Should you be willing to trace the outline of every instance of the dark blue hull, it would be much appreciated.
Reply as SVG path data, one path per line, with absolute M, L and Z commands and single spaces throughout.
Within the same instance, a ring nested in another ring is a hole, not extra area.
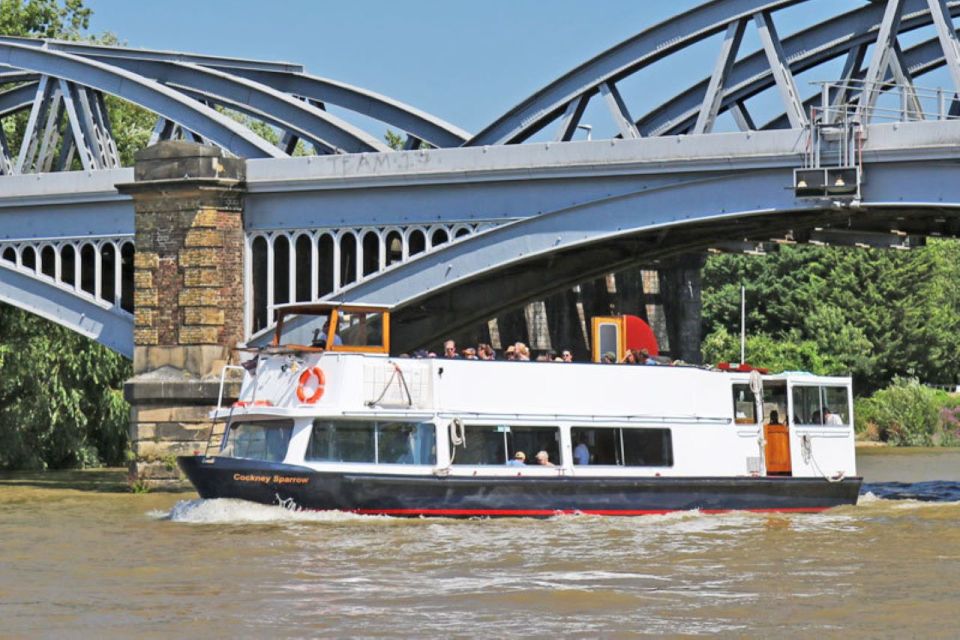
M 665 477 L 643 478 L 506 477 L 498 478 L 451 477 L 319 472 L 304 467 L 242 459 L 183 456 L 177 462 L 203 498 L 237 498 L 265 504 L 292 503 L 300 508 L 315 510 L 340 510 L 358 513 L 403 516 L 525 516 L 544 517 L 564 513 L 582 513 L 604 515 L 639 515 L 698 509 L 707 512 L 738 510 L 781 512 L 812 512 L 856 503 L 862 478 L 847 478 L 837 483 L 815 478 L 770 477 L 766 478 L 673 478 Z

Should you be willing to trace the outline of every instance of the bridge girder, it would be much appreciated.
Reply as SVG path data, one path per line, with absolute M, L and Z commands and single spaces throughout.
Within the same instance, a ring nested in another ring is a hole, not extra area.
M 114 306 L 98 302 L 92 297 L 79 295 L 54 283 L 9 267 L 0 260 L 0 301 L 52 321 L 86 337 L 94 340 L 130 359 L 133 357 L 133 315 Z
M 702 250 L 723 241 L 767 240 L 787 234 L 800 240 L 817 228 L 879 232 L 956 234 L 960 217 L 960 190 L 949 158 L 956 158 L 955 149 L 947 145 L 925 157 L 896 149 L 906 140 L 918 145 L 930 145 L 944 136 L 960 138 L 960 121 L 949 121 L 949 133 L 932 122 L 874 125 L 868 133 L 869 146 L 864 152 L 866 180 L 862 201 L 852 206 L 796 198 L 791 188 L 793 170 L 802 155 L 803 138 L 794 138 L 795 148 L 790 152 L 788 131 L 768 132 L 786 145 L 780 158 L 743 160 L 723 168 L 721 148 L 716 150 L 718 161 L 710 168 L 703 159 L 695 171 L 677 161 L 674 182 L 652 187 L 648 176 L 634 174 L 632 189 L 612 196 L 596 198 L 493 228 L 417 257 L 329 297 L 339 301 L 384 304 L 396 308 L 396 349 L 403 351 L 428 344 L 507 309 L 600 274 L 685 251 Z M 625 141 L 621 145 L 652 145 L 668 140 Z M 746 134 L 724 134 L 731 144 Z M 664 164 L 651 160 L 663 172 Z M 766 131 L 752 134 L 762 139 Z

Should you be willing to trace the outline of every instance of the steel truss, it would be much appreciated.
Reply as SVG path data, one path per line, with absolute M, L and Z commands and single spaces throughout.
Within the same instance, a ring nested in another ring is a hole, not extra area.
M 115 96 L 152 111 L 158 117 L 152 140 L 183 138 L 216 145 L 234 154 L 251 158 L 290 156 L 302 140 L 316 154 L 392 151 L 377 135 L 369 133 L 326 111 L 329 104 L 382 121 L 386 126 L 406 133 L 409 149 L 425 143 L 435 146 L 459 146 L 469 134 L 435 117 L 379 94 L 307 74 L 297 65 L 156 51 L 136 50 L 61 41 L 0 37 L 0 120 L 23 111 L 30 113 L 19 149 L 11 149 L 6 136 L 0 133 L 0 176 L 79 168 L 90 170 L 117 168 L 120 163 L 104 96 Z M 226 109 L 271 126 L 279 133 L 280 143 L 274 146 L 244 123 L 228 116 Z
M 795 81 L 797 74 L 840 57 L 846 61 L 842 80 L 862 80 L 855 90 L 840 91 L 833 98 L 837 104 L 844 102 L 860 105 L 864 113 L 872 110 L 879 94 L 892 89 L 904 92 L 914 118 L 924 116 L 912 90 L 915 77 L 947 64 L 954 84 L 949 97 L 960 90 L 960 44 L 952 18 L 960 13 L 960 0 L 890 0 L 873 2 L 782 38 L 775 27 L 776 12 L 811 0 L 713 0 L 652 27 L 589 60 L 530 96 L 466 142 L 466 146 L 522 143 L 555 126 L 555 141 L 570 141 L 591 99 L 602 94 L 616 126 L 617 137 L 629 138 L 666 135 L 710 133 L 719 114 L 729 112 L 742 130 L 808 127 L 812 106 L 819 106 L 821 97 L 815 88 L 805 97 Z M 642 70 L 720 33 L 724 34 L 712 74 L 634 120 L 616 85 Z M 744 102 L 774 86 L 783 108 L 783 115 L 757 127 Z M 902 50 L 897 36 L 933 24 L 939 37 Z M 752 23 L 762 43 L 760 50 L 738 57 L 743 34 Z M 873 44 L 871 60 L 864 61 L 864 51 Z

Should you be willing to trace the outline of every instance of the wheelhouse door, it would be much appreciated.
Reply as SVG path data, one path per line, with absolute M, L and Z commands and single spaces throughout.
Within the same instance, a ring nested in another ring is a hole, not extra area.
M 763 423 L 765 446 L 764 453 L 767 475 L 792 475 L 788 414 L 787 387 L 785 382 L 768 380 L 764 382 L 763 401 Z

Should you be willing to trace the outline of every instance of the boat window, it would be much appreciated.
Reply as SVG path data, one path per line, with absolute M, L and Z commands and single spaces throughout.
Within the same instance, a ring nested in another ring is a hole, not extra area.
M 733 403 L 735 422 L 738 424 L 756 424 L 756 409 L 755 396 L 748 384 L 733 384 Z
M 383 317 L 381 313 L 373 312 L 340 312 L 338 315 L 337 332 L 343 346 L 352 347 L 382 347 L 384 343 L 383 338 Z
M 822 401 L 824 409 L 824 419 L 826 424 L 850 424 L 850 416 L 848 400 L 848 391 L 846 386 L 824 386 L 822 389 L 823 396 Z
M 317 419 L 314 424 L 305 460 L 319 462 L 352 462 L 394 464 L 436 464 L 435 430 L 431 423 L 354 421 Z
M 535 456 L 540 451 L 546 451 L 550 462 L 556 465 L 560 465 L 560 433 L 558 427 L 498 425 L 488 426 L 474 425 L 465 425 L 465 438 L 463 444 L 456 446 L 450 444 L 454 456 L 453 463 L 459 465 L 503 465 L 514 459 L 515 454 L 519 451 L 524 453 L 527 465 L 536 465 Z
M 571 437 L 574 448 L 574 463 L 580 465 L 584 464 L 583 460 L 587 460 L 587 464 L 607 466 L 643 466 L 668 467 L 673 465 L 672 444 L 672 437 L 670 429 L 646 429 L 603 427 L 571 428 Z
M 795 424 L 816 425 L 823 424 L 820 386 L 793 386 L 793 407 L 794 415 L 793 419 Z
M 300 345 L 320 347 L 326 347 L 326 332 L 328 328 L 329 314 L 300 314 L 298 315 L 288 315 L 284 317 L 278 344 L 283 345 Z
M 223 456 L 261 460 L 273 462 L 282 462 L 286 455 L 293 427 L 293 421 L 279 421 L 233 422 L 229 427 L 227 442 L 222 452 Z
M 787 391 L 785 383 L 773 384 L 775 385 L 766 384 L 763 389 L 763 396 L 764 400 L 763 411 L 763 419 L 765 424 L 787 424 L 788 417 L 787 406 Z
M 826 424 L 841 425 L 850 424 L 850 415 L 848 397 L 848 390 L 846 386 L 811 385 L 793 386 L 793 400 L 795 420 L 798 424 L 817 425 Z
M 432 423 L 414 423 L 393 422 L 389 423 L 377 423 L 377 462 L 383 464 L 436 464 L 436 447 L 435 428 Z

